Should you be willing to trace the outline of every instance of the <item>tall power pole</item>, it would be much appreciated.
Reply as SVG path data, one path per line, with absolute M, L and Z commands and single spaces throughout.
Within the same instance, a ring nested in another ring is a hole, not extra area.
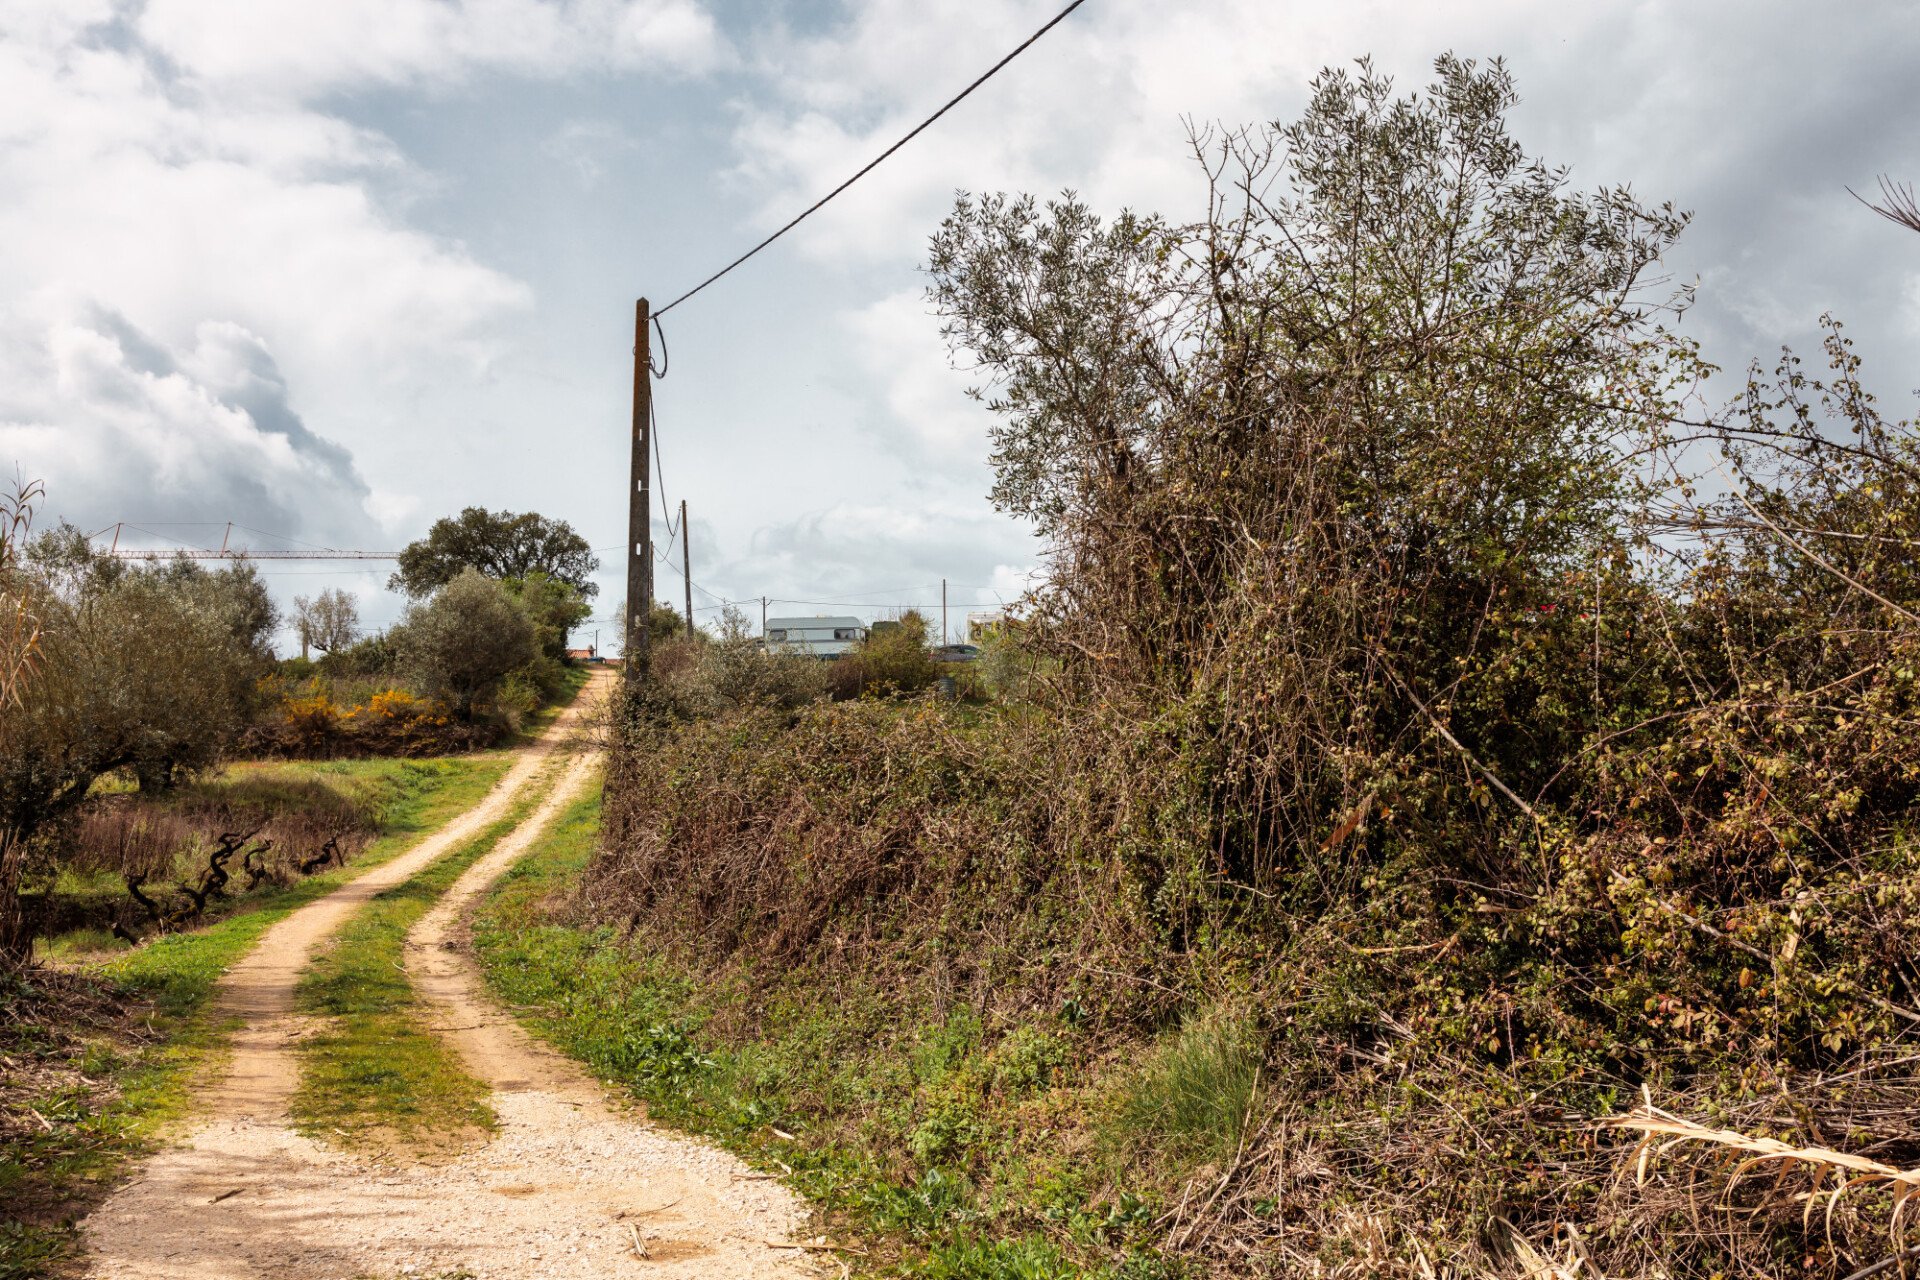
M 650 410 L 651 406 L 649 326 L 651 306 L 644 297 L 636 303 L 631 471 L 627 571 L 627 616 L 625 622 L 625 679 L 630 682 L 647 679 L 649 671 L 649 618 L 653 598 L 650 523 Z
M 942 598 L 942 636 L 941 643 L 944 648 L 948 641 L 947 580 L 943 578 L 941 586 Z
M 680 527 L 683 550 L 683 579 L 685 587 L 685 623 L 688 639 L 693 636 L 693 623 L 692 588 L 690 572 L 690 532 L 688 524 L 686 499 L 681 499 Z

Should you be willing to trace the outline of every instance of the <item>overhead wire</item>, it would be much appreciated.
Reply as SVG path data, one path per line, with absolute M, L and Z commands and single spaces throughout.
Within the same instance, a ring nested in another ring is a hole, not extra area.
M 651 313 L 651 322 L 659 341 L 660 359 L 656 367 L 649 349 L 647 363 L 650 376 L 663 380 L 669 369 L 670 357 L 661 317 L 745 263 L 837 197 L 949 112 L 1077 9 L 1086 1 L 1072 0 L 1062 10 L 943 105 L 861 169 L 732 262 L 676 298 Z M 686 529 L 676 526 L 664 486 L 664 470 L 654 398 L 648 396 L 648 432 L 651 437 L 663 519 L 669 536 L 666 550 L 670 551 L 675 539 L 685 537 Z M 655 556 L 672 569 L 670 558 L 656 549 Z M 781 601 L 785 603 L 845 604 L 850 602 Z M 726 604 L 732 603 L 701 587 L 701 592 Z M 864 595 L 884 595 L 892 592 L 871 592 Z
M 290 536 L 262 530 L 243 525 L 236 522 L 232 527 L 265 537 L 274 538 L 284 542 L 291 543 L 320 550 L 337 550 L 335 548 L 294 538 Z
M 930 126 L 1083 4 L 1086 0 L 1073 0 L 1064 9 L 925 120 L 856 173 L 731 263 L 653 313 L 656 326 L 660 316 L 702 291 L 760 252 L 851 186 Z

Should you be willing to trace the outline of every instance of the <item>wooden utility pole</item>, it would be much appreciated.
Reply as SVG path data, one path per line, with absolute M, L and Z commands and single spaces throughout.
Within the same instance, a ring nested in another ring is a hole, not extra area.
M 688 524 L 686 499 L 681 499 L 680 527 L 683 550 L 683 580 L 685 587 L 685 623 L 688 639 L 693 636 L 693 622 L 692 587 L 690 573 L 690 530 Z
M 942 596 L 942 635 L 941 644 L 943 648 L 948 642 L 947 580 L 943 578 L 941 586 Z
M 649 619 L 653 597 L 650 522 L 650 432 L 651 384 L 649 334 L 650 305 L 644 297 L 636 303 L 631 469 L 627 571 L 627 616 L 625 622 L 624 673 L 627 682 L 647 679 L 649 672 Z

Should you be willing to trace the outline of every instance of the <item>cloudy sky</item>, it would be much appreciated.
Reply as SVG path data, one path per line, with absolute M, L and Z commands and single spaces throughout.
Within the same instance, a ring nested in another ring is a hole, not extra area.
M 46 512 L 95 530 L 124 520 L 187 543 L 235 543 L 395 549 L 463 505 L 538 511 L 570 521 L 603 550 L 606 607 L 620 596 L 633 299 L 673 298 L 840 181 L 1051 16 L 1062 0 L 0 0 L 0 466 L 48 483 Z M 1096 206 L 1193 215 L 1203 190 L 1183 152 L 1184 118 L 1235 123 L 1293 118 L 1316 69 L 1367 54 L 1409 88 L 1424 86 L 1436 53 L 1507 57 L 1525 100 L 1512 121 L 1520 140 L 1589 187 L 1622 183 L 1696 213 L 1672 274 L 1702 284 L 1688 327 L 1732 374 L 1787 342 L 1812 348 L 1823 310 L 1846 320 L 1886 405 L 1907 417 L 1920 379 L 1920 241 L 1850 199 L 1884 173 L 1920 180 L 1920 3 L 1628 2 L 1555 6 L 1494 0 L 1326 4 L 1301 0 L 1091 0 L 984 89 L 795 234 L 667 318 L 671 368 L 658 389 L 665 497 L 690 502 L 697 607 L 769 595 L 787 612 L 866 612 L 936 599 L 944 576 L 957 613 L 1017 593 L 1037 554 L 1029 535 L 986 503 L 985 413 L 965 399 L 922 298 L 926 239 L 958 190 L 1079 191 Z M 356 588 L 376 624 L 398 612 L 383 571 L 268 564 L 282 598 L 335 583 Z M 680 579 L 662 567 L 658 593 L 677 600 Z

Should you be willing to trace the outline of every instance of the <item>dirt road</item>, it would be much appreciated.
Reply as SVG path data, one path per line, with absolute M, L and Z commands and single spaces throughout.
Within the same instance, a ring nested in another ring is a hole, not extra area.
M 593 1080 L 525 1035 L 486 997 L 476 974 L 453 948 L 462 912 L 586 786 L 598 761 L 572 740 L 611 682 L 600 676 L 486 798 L 419 846 L 288 917 L 221 981 L 220 1008 L 242 1018 L 229 1074 L 209 1084 L 202 1101 L 209 1118 L 181 1144 L 155 1157 L 136 1181 L 109 1199 L 85 1224 L 97 1278 L 291 1277 L 338 1280 L 362 1277 L 662 1277 L 808 1276 L 815 1273 L 803 1256 L 772 1246 L 801 1225 L 801 1207 L 790 1194 L 717 1149 L 653 1128 L 635 1113 L 612 1108 Z M 490 1084 L 500 1130 L 492 1141 L 435 1164 L 369 1160 L 329 1149 L 291 1130 L 286 1109 L 297 1080 L 292 988 L 318 946 L 375 893 L 401 883 L 499 818 L 527 786 L 546 792 L 536 811 L 465 874 L 408 937 L 408 972 L 471 1073 Z

